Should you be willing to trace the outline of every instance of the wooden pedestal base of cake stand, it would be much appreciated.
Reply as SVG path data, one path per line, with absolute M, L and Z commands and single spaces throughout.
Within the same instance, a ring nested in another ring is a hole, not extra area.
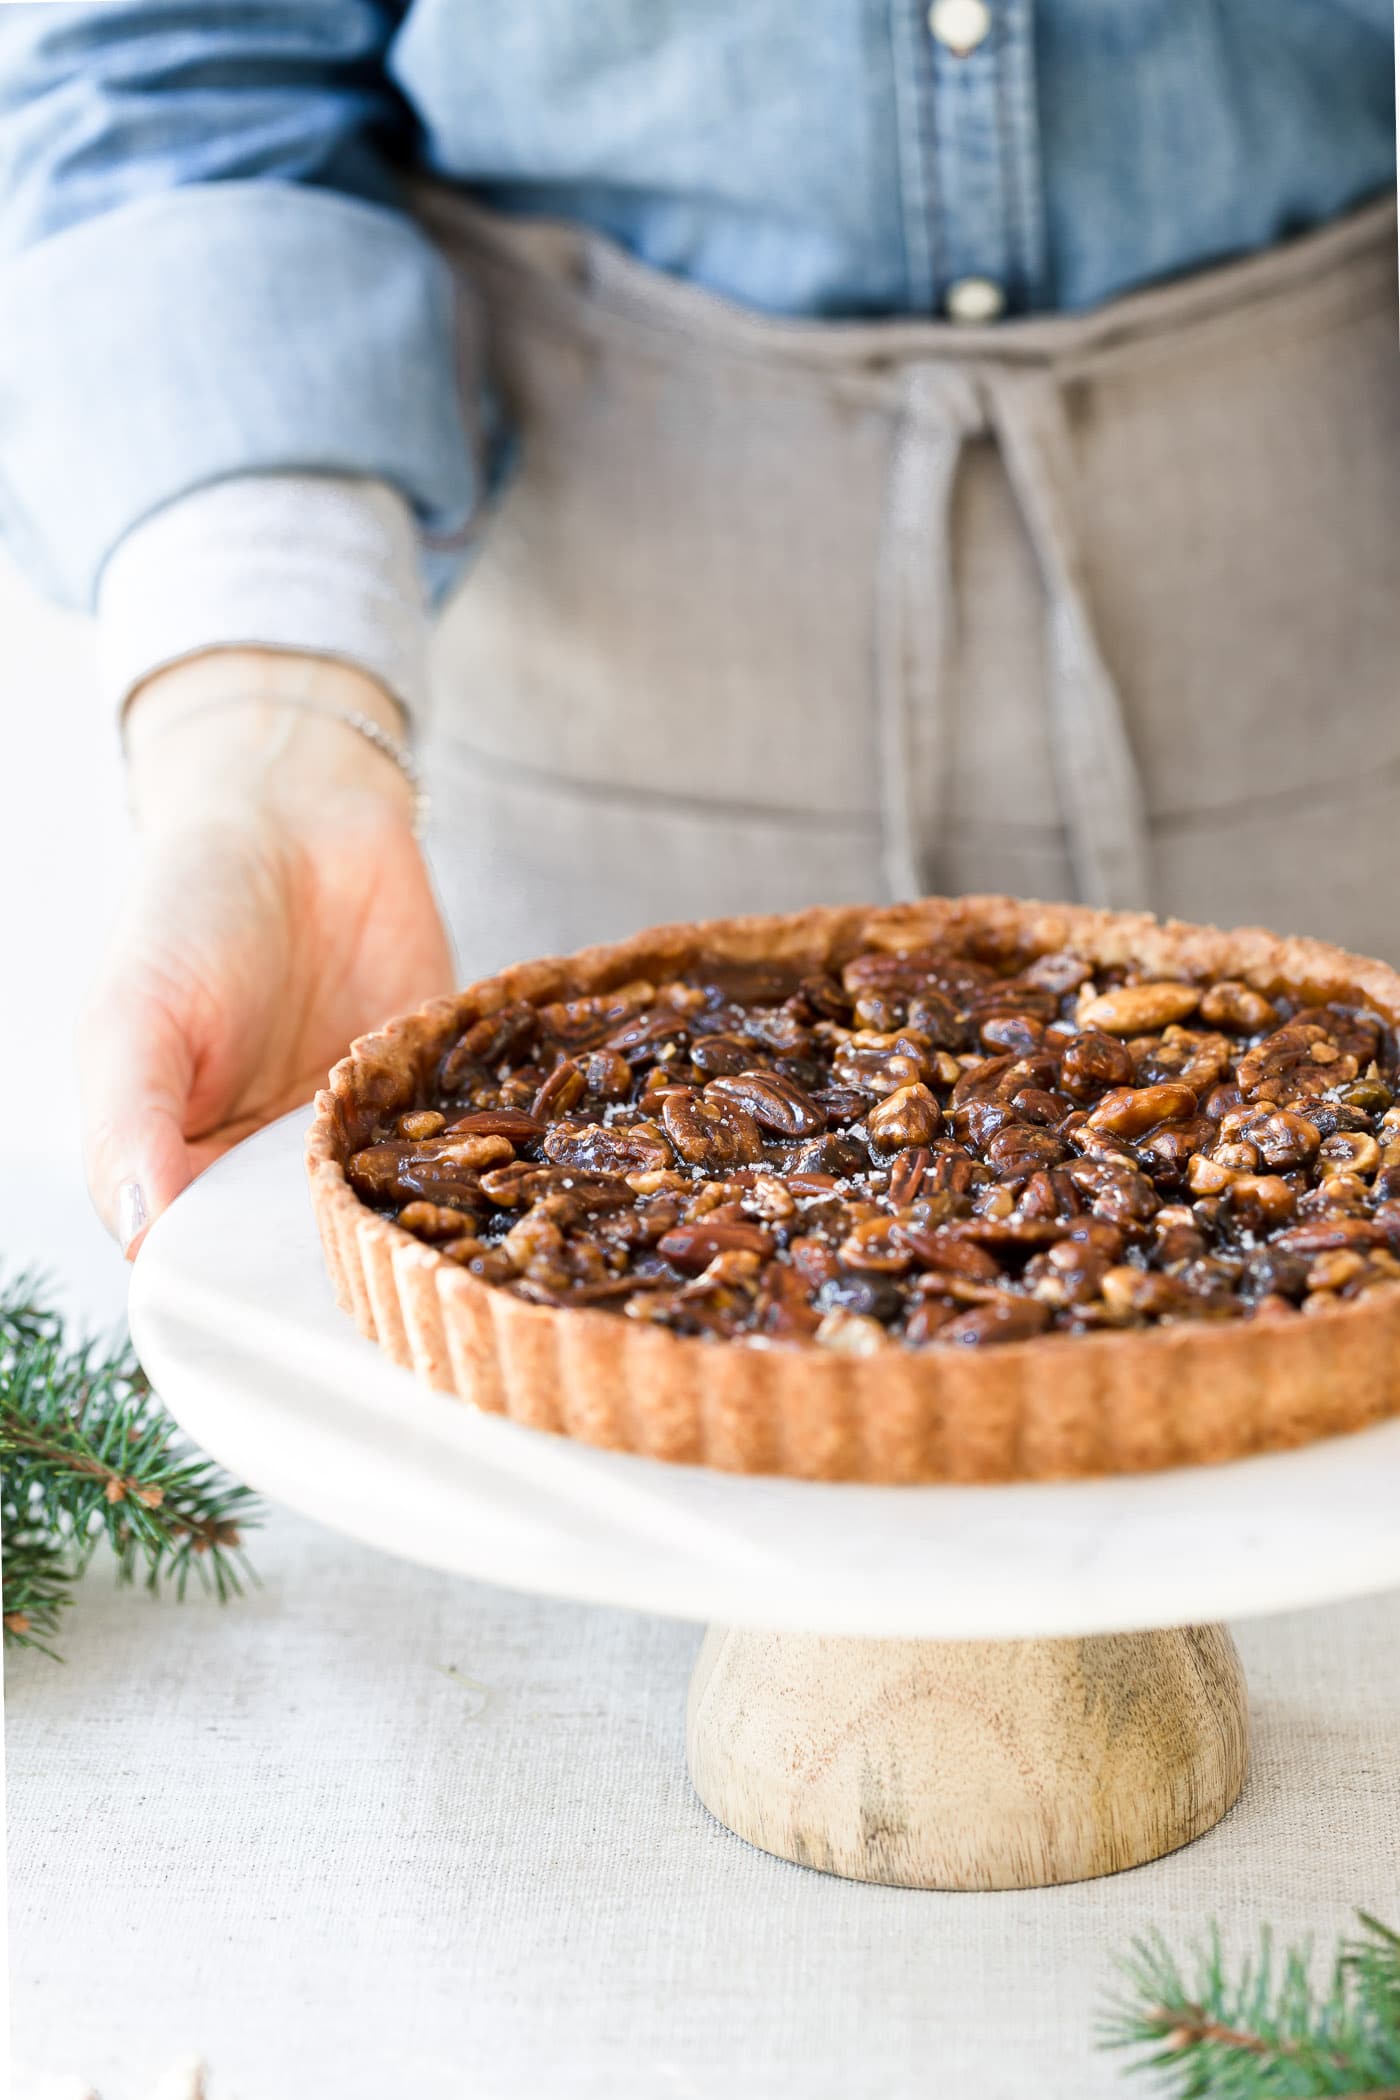
M 1246 1689 L 1237 1651 L 1223 1626 L 1077 1638 L 993 1641 L 844 1639 L 711 1628 L 705 1638 L 690 1687 L 687 1730 L 689 1768 L 698 1797 L 720 1822 L 755 1846 L 794 1862 L 855 1880 L 945 1890 L 1026 1889 L 1105 1875 L 1154 1859 L 1202 1835 L 1226 1813 L 1240 1792 L 1249 1752 Z

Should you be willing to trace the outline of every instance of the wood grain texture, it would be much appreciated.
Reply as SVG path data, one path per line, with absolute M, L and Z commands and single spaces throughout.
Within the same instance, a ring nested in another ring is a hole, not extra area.
M 1078 1639 L 969 1642 L 855 1640 L 710 1629 L 692 1677 L 687 1720 L 688 1767 L 699 1798 L 718 1820 L 751 1843 L 780 1857 L 848 1878 L 912 1887 L 982 1890 L 1047 1886 L 1113 1873 L 1171 1852 L 1211 1828 L 1233 1804 L 1244 1778 L 1248 1743 L 1246 1688 L 1234 1644 L 1221 1626 Z

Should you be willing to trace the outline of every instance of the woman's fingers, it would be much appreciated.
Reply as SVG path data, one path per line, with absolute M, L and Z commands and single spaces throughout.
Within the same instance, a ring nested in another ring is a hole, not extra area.
M 194 1170 L 184 1133 L 194 1059 L 181 1027 L 165 1005 L 129 989 L 98 989 L 91 1003 L 79 1034 L 79 1069 L 85 1165 L 89 1187 L 100 1216 L 132 1259 L 147 1228 L 191 1179 Z

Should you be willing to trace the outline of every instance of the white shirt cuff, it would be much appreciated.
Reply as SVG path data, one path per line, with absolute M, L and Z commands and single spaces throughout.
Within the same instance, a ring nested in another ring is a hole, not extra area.
M 217 647 L 258 647 L 321 655 L 350 662 L 378 680 L 414 715 L 425 697 L 427 620 L 412 512 L 403 497 L 385 483 L 321 474 L 247 475 L 207 484 L 154 512 L 121 539 L 102 570 L 97 599 L 99 676 L 104 697 L 118 712 L 141 680 L 183 658 Z

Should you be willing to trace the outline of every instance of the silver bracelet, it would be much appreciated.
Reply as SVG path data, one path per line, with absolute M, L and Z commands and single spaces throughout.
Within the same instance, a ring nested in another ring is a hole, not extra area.
M 413 835 L 420 840 L 426 831 L 430 807 L 428 792 L 418 766 L 407 743 L 398 741 L 372 717 L 357 710 L 322 704 L 298 696 L 241 692 L 218 695 L 195 704 L 163 723 L 151 733 L 158 737 L 163 730 L 222 708 L 255 700 L 336 721 L 361 735 L 399 770 L 414 792 Z M 122 738 L 124 753 L 127 741 L 124 724 Z

